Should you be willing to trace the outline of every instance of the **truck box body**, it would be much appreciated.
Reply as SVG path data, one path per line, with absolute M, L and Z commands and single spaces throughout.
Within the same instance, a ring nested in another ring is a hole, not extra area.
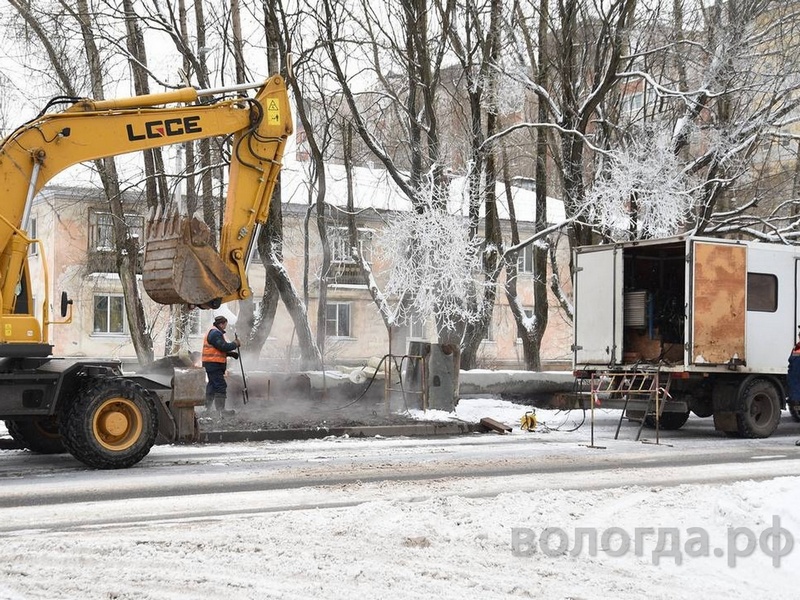
M 702 416 L 724 412 L 740 413 L 743 409 L 743 387 L 756 379 L 769 382 L 784 405 L 787 361 L 795 341 L 800 320 L 798 271 L 799 247 L 777 244 L 685 236 L 671 238 L 582 247 L 575 251 L 573 366 L 582 377 L 606 373 L 656 369 L 662 373 L 671 373 L 676 386 L 674 396 Z

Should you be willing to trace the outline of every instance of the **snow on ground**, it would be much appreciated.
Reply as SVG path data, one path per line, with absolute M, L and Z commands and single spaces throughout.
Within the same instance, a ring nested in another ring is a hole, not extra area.
M 455 420 L 473 423 L 478 423 L 483 417 L 490 417 L 515 428 L 519 428 L 521 416 L 529 412 L 535 412 L 538 420 L 540 416 L 545 416 L 551 422 L 557 419 L 557 415 L 561 414 L 568 418 L 578 418 L 583 421 L 583 411 L 560 411 L 537 409 L 533 407 L 514 403 L 495 398 L 489 398 L 471 399 L 461 399 L 452 413 L 440 410 L 429 410 L 425 411 L 413 409 L 407 411 L 410 416 L 418 420 L 433 421 L 451 421 Z
M 663 599 L 668 598 L 797 598 L 797 552 L 783 559 L 777 568 L 759 547 L 730 565 L 727 557 L 714 556 L 718 547 L 727 553 L 729 527 L 743 528 L 737 539 L 742 555 L 747 554 L 747 530 L 758 536 L 772 525 L 772 514 L 782 515 L 781 525 L 797 532 L 796 508 L 800 495 L 797 477 L 762 483 L 745 482 L 723 487 L 688 486 L 659 490 L 632 488 L 622 491 L 507 493 L 490 499 L 434 498 L 418 502 L 373 501 L 352 508 L 303 510 L 275 514 L 134 525 L 113 530 L 91 529 L 6 538 L 0 551 L 0 597 L 11 600 L 38 598 L 406 598 L 410 599 L 453 598 Z M 541 532 L 548 526 L 568 533 L 573 548 L 572 533 L 582 526 L 599 532 L 596 553 L 585 544 L 580 554 L 537 551 L 531 555 L 515 556 L 511 548 L 513 527 Z M 661 528 L 677 528 L 681 535 L 677 551 L 683 554 L 688 527 L 703 527 L 710 539 L 712 555 L 677 558 L 668 554 L 655 560 L 656 536 L 646 536 L 640 557 L 635 554 L 633 539 L 637 528 Z M 614 526 L 631 536 L 631 548 L 618 557 L 618 540 L 603 545 L 601 535 Z
M 533 492 L 512 491 L 484 497 L 440 492 L 436 481 L 379 483 L 384 499 L 370 499 L 352 506 L 292 510 L 41 531 L 4 535 L 0 547 L 0 599 L 218 599 L 313 598 L 482 599 L 515 598 L 649 600 L 686 598 L 765 599 L 796 599 L 800 549 L 787 543 L 800 535 L 800 477 L 781 477 L 764 481 L 743 481 L 726 485 L 633 486 L 595 490 L 544 489 Z M 474 421 L 486 416 L 515 425 L 529 408 L 498 400 L 462 400 L 455 414 L 429 412 L 417 417 Z M 538 411 L 541 432 L 555 431 L 560 442 L 586 441 L 588 424 L 571 432 L 582 419 L 581 412 Z M 598 434 L 607 441 L 613 436 L 617 413 L 601 412 Z M 354 482 L 331 490 L 357 501 L 368 485 Z M 122 506 L 97 505 L 97 510 L 136 514 L 138 499 L 132 498 Z M 706 442 L 694 442 L 701 453 L 705 444 L 737 442 L 717 437 Z M 236 493 L 218 497 L 218 501 L 236 505 Z M 416 490 L 416 501 L 396 491 Z M 381 440 L 353 440 L 347 443 L 380 444 Z M 515 428 L 512 436 L 537 436 Z M 608 443 L 608 460 L 614 462 L 614 447 Z M 710 479 L 716 469 L 712 464 L 706 470 Z

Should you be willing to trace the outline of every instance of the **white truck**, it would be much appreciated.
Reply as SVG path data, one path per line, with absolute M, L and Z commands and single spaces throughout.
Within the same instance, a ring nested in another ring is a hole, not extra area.
M 786 403 L 786 376 L 788 363 L 800 322 L 800 246 L 708 238 L 686 235 L 670 238 L 581 247 L 575 250 L 573 367 L 577 378 L 590 387 L 594 402 L 625 409 L 625 416 L 662 429 L 680 429 L 692 412 L 701 417 L 713 416 L 715 428 L 729 435 L 756 438 L 769 437 L 777 427 Z

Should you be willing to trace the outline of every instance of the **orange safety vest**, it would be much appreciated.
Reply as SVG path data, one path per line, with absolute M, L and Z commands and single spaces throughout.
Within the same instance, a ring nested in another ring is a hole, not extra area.
M 227 363 L 227 353 L 219 350 L 209 343 L 208 338 L 210 333 L 215 330 L 220 331 L 214 326 L 205 336 L 202 352 L 202 362 Z

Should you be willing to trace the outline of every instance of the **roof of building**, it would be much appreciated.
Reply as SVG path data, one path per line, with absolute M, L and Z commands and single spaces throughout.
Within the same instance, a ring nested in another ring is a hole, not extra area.
M 354 167 L 353 172 L 354 207 L 358 210 L 372 208 L 381 211 L 407 211 L 412 209 L 411 202 L 391 177 L 386 169 L 369 167 Z M 297 205 L 306 205 L 317 200 L 309 195 L 309 163 L 287 160 L 281 172 L 283 197 L 284 201 Z M 326 203 L 342 207 L 347 205 L 347 180 L 344 165 L 329 163 L 326 167 Z M 101 199 L 101 189 L 88 183 L 79 182 L 76 186 L 50 185 L 43 188 L 37 196 L 36 201 L 58 196 L 87 201 Z M 517 221 L 532 223 L 535 219 L 535 191 L 519 186 L 510 186 Z M 465 176 L 451 178 L 449 208 L 452 213 L 466 216 L 468 212 L 468 195 Z M 548 196 L 547 211 L 547 222 L 551 224 L 559 223 L 565 220 L 564 206 L 561 200 Z M 500 219 L 509 219 L 505 182 L 496 182 L 496 193 Z M 143 200 L 140 191 L 133 192 L 129 190 L 125 195 L 125 200 L 133 202 Z M 482 203 L 481 212 L 482 217 L 486 208 Z
M 407 211 L 412 209 L 410 201 L 384 168 L 353 167 L 353 192 L 355 209 L 373 208 L 388 211 Z M 290 162 L 282 170 L 282 188 L 284 200 L 293 203 L 306 204 L 315 201 L 315 197 L 309 197 L 309 184 L 308 163 Z M 326 203 L 338 206 L 347 206 L 347 179 L 344 165 L 328 164 L 326 168 Z M 516 217 L 520 221 L 533 222 L 535 218 L 535 192 L 526 188 L 510 185 Z M 451 180 L 449 208 L 454 214 L 467 215 L 468 199 L 465 177 L 456 177 Z M 565 220 L 564 206 L 561 200 L 548 196 L 547 211 L 547 223 L 558 223 Z M 509 218 L 508 204 L 506 198 L 506 183 L 498 182 L 496 187 L 499 215 L 501 219 Z M 485 207 L 481 206 L 482 215 Z

